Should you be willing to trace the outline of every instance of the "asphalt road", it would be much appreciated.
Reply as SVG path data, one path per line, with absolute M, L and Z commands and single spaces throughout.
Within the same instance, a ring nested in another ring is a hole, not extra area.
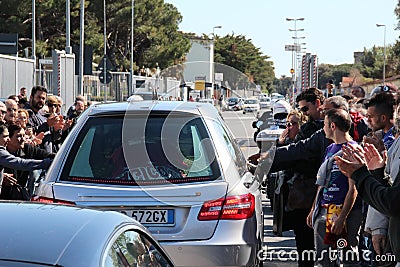
M 295 250 L 295 243 L 294 236 L 292 231 L 284 232 L 282 237 L 275 236 L 272 231 L 272 214 L 269 200 L 264 196 L 263 202 L 264 218 L 264 248 L 267 252 L 266 254 L 267 259 L 264 263 L 264 266 L 297 266 L 297 262 L 293 261 L 294 257 L 293 254 Z M 246 157 L 247 157 L 258 152 L 257 144 L 253 141 L 253 134 L 255 129 L 252 128 L 252 122 L 257 120 L 255 114 L 248 113 L 244 114 L 239 111 L 225 111 L 221 113 L 223 118 L 238 142 Z

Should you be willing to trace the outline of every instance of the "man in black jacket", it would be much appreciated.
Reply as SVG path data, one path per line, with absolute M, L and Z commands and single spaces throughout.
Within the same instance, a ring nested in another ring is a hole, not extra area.
M 317 171 L 324 157 L 326 147 L 332 142 L 324 136 L 325 134 L 322 128 L 324 124 L 322 124 L 321 128 L 317 130 L 305 139 L 290 145 L 277 148 L 275 154 L 271 168 L 271 171 L 277 171 L 291 166 L 295 162 L 299 160 L 309 159 L 313 159 L 317 158 L 318 160 L 315 165 L 316 172 Z M 324 111 L 334 108 L 349 111 L 349 107 L 348 104 L 344 98 L 340 96 L 334 96 L 326 99 L 321 106 L 319 104 L 319 112 L 323 118 Z M 357 122 L 357 129 L 356 131 L 353 123 L 350 133 L 353 138 L 357 130 L 357 138 L 353 140 L 361 142 L 368 131 L 368 126 L 365 118 Z
M 299 257 L 298 266 L 314 266 L 314 262 L 312 258 L 307 258 L 302 251 L 314 250 L 314 234 L 311 228 L 308 227 L 306 223 L 307 214 L 312 204 L 312 198 L 310 198 L 309 204 L 305 203 L 300 207 L 295 207 L 293 211 L 289 212 L 286 221 L 289 221 L 286 227 L 294 230 L 296 241 L 297 250 Z M 309 121 L 302 125 L 300 131 L 296 137 L 296 140 L 299 140 L 310 137 L 314 132 L 323 127 L 323 121 L 319 112 L 320 108 L 323 104 L 324 100 L 323 92 L 316 88 L 310 88 L 298 95 L 295 101 L 298 103 L 300 111 L 309 117 Z M 319 167 L 319 160 L 318 156 L 314 156 L 314 158 L 303 158 L 308 160 L 299 160 L 280 168 L 273 169 L 269 172 L 273 172 L 281 170 L 290 170 L 290 173 L 295 173 L 298 180 L 295 184 L 299 184 L 300 180 L 306 182 L 315 181 L 315 175 Z M 310 186 L 306 188 L 310 192 L 302 192 L 306 195 L 310 196 L 315 195 L 315 187 Z M 290 179 L 294 181 L 295 178 Z M 313 166 L 316 166 L 314 170 Z

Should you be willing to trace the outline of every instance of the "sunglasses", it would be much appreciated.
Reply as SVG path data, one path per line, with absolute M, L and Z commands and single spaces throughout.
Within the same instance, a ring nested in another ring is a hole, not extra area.
M 54 107 L 61 107 L 61 105 L 60 104 L 56 104 L 48 103 L 47 106 L 51 108 Z
M 298 124 L 298 122 L 290 121 L 291 122 L 287 122 L 286 125 L 287 128 L 292 126 Z

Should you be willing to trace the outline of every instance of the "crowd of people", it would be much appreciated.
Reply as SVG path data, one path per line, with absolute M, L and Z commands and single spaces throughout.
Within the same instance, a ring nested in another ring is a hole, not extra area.
M 355 87 L 350 94 L 333 96 L 333 90 L 327 86 L 327 97 L 318 88 L 310 88 L 300 93 L 296 98 L 297 108 L 288 114 L 286 128 L 276 142 L 275 154 L 271 162 L 271 151 L 264 151 L 249 158 L 253 163 L 256 159 L 264 177 L 275 177 L 264 174 L 279 172 L 279 177 L 274 189 L 282 203 L 274 203 L 274 229 L 279 235 L 283 231 L 294 230 L 297 249 L 299 266 L 336 266 L 340 263 L 344 266 L 394 266 L 400 262 L 400 233 L 396 224 L 399 219 L 398 204 L 400 179 L 395 179 L 399 173 L 400 141 L 398 141 L 400 121 L 399 95 L 396 86 L 390 84 L 378 87 L 367 99 L 363 87 Z M 339 257 L 331 257 L 330 250 L 340 252 Z
M 400 192 L 398 188 L 400 181 L 397 177 L 400 172 L 399 162 L 400 154 L 400 98 L 396 87 L 392 85 L 379 86 L 368 99 L 362 87 L 355 87 L 350 94 L 333 96 L 333 90 L 328 90 L 327 98 L 318 88 L 310 88 L 300 93 L 296 98 L 297 108 L 292 110 L 287 117 L 286 128 L 276 142 L 273 161 L 269 156 L 269 151 L 252 156 L 251 160 L 256 160 L 262 173 L 263 162 L 271 163 L 267 169 L 269 173 L 280 171 L 279 195 L 282 205 L 274 205 L 274 220 L 279 226 L 278 232 L 294 230 L 300 266 L 334 266 L 339 262 L 345 266 L 381 266 L 400 265 L 400 247 L 399 214 Z M 59 96 L 48 95 L 47 88 L 35 85 L 31 90 L 29 97 L 26 88 L 21 88 L 19 95 L 11 95 L 4 103 L 0 101 L 0 199 L 29 200 L 34 190 L 34 185 L 40 178 L 40 170 L 46 170 L 79 116 L 88 106 L 83 96 L 77 96 L 74 105 L 69 108 L 65 115 L 62 114 L 63 101 Z M 338 249 L 342 251 L 341 257 L 331 258 L 328 249 Z M 362 257 L 365 249 L 372 253 L 367 259 Z M 383 259 L 376 256 L 393 255 L 396 257 Z M 316 252 L 315 257 L 310 257 L 311 250 Z
M 27 88 L 20 88 L 20 95 L 10 95 L 4 103 L 0 101 L 0 199 L 19 200 L 29 200 L 33 192 L 35 183 L 40 179 L 41 170 L 46 170 L 50 165 L 55 155 L 68 134 L 75 123 L 77 117 L 86 109 L 87 105 L 85 99 L 81 96 L 77 96 L 74 104 L 69 109 L 66 116 L 62 115 L 63 100 L 59 96 L 49 95 L 46 88 L 42 86 L 34 86 L 28 98 Z

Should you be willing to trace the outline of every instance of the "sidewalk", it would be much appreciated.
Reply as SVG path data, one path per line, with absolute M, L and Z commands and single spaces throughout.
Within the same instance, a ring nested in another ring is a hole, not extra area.
M 263 200 L 264 222 L 264 249 L 267 249 L 267 254 L 265 255 L 267 258 L 263 265 L 266 266 L 297 266 L 297 262 L 292 259 L 296 257 L 293 253 L 297 250 L 296 249 L 295 241 L 293 231 L 284 232 L 282 237 L 277 236 L 273 234 L 272 228 L 273 222 L 273 217 L 272 212 L 270 208 L 270 201 L 264 195 Z

